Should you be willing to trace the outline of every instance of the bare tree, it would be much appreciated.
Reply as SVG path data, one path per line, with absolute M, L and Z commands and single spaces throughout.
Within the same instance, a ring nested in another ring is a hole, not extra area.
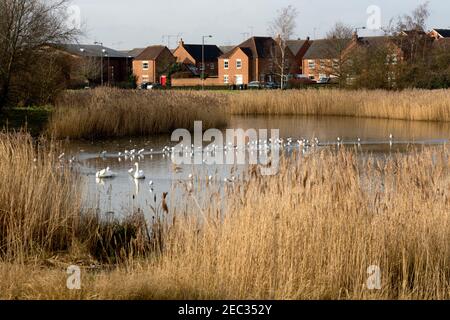
M 79 31 L 74 28 L 69 27 L 66 22 L 67 0 L 0 0 L 0 7 L 0 109 L 8 103 L 12 95 L 12 91 L 18 82 L 23 84 L 22 75 L 32 68 L 35 61 L 34 57 L 39 54 L 40 47 L 50 43 L 59 43 L 67 41 L 77 35 Z
M 291 57 L 289 55 L 288 41 L 293 37 L 296 26 L 296 19 L 298 15 L 297 9 L 290 5 L 278 11 L 278 15 L 272 22 L 269 27 L 269 32 L 276 40 L 276 47 L 271 50 L 272 59 L 281 78 L 281 88 L 284 88 L 285 78 L 290 66 L 289 62 Z
M 331 75 L 339 79 L 340 84 L 345 84 L 347 79 L 348 69 L 353 62 L 350 55 L 346 52 L 352 40 L 356 35 L 352 27 L 341 22 L 337 22 L 333 27 L 326 35 L 326 55 L 328 56 L 327 63 L 328 65 L 324 68 L 327 68 Z

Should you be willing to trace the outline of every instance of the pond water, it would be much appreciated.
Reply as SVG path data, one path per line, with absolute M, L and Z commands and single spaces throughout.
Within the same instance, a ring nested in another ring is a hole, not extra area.
M 161 203 L 163 193 L 168 192 L 168 201 L 173 206 L 182 206 L 182 198 L 177 196 L 181 192 L 180 185 L 184 188 L 192 188 L 200 196 L 205 193 L 210 175 L 220 186 L 239 179 L 239 173 L 243 170 L 243 166 L 221 165 L 191 165 L 173 166 L 170 155 L 163 152 L 164 148 L 175 146 L 176 142 L 171 142 L 169 135 L 144 138 L 112 139 L 104 141 L 69 141 L 64 145 L 65 158 L 75 158 L 74 164 L 79 168 L 84 186 L 84 207 L 97 209 L 103 214 L 112 214 L 121 218 L 139 209 L 150 216 L 154 213 L 151 208 Z M 320 141 L 319 148 L 337 148 L 337 136 L 344 144 L 357 145 L 359 137 L 362 150 L 382 155 L 394 151 L 406 152 L 406 146 L 411 145 L 418 146 L 444 144 L 450 137 L 450 123 L 422 122 L 334 117 L 296 117 L 279 116 L 275 117 L 232 117 L 227 128 L 238 129 L 280 129 L 280 138 L 292 138 L 294 145 L 297 140 L 304 138 L 309 139 L 316 138 Z M 137 181 L 131 177 L 128 171 L 137 162 L 145 174 L 147 179 Z M 96 172 L 107 167 L 118 175 L 112 179 L 96 179 Z M 133 149 L 138 150 L 145 149 L 141 157 L 119 157 L 119 152 Z M 390 140 L 391 133 L 393 137 L 391 145 Z M 290 150 L 301 147 L 293 146 Z M 195 179 L 195 186 L 190 182 Z

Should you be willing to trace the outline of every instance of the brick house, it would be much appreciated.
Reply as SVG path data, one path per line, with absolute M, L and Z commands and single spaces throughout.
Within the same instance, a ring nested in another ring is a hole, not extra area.
M 328 39 L 322 39 L 318 40 L 313 40 L 310 44 L 306 52 L 303 57 L 302 68 L 303 74 L 314 80 L 318 80 L 323 77 L 334 77 L 335 73 L 336 65 L 344 51 L 348 48 L 352 40 L 350 39 L 340 39 L 335 41 Z
M 278 52 L 279 48 L 275 40 L 270 37 L 252 37 L 235 47 L 227 53 L 219 57 L 219 82 L 223 85 L 244 85 L 254 81 L 266 82 L 279 80 L 279 72 L 277 69 L 276 58 L 279 54 Z M 299 67 L 288 45 L 286 52 L 288 68 L 286 74 L 293 71 L 297 71 Z
M 293 75 L 294 74 L 303 74 L 303 58 L 306 53 L 311 45 L 312 42 L 310 41 L 309 37 L 305 40 L 291 40 L 287 41 L 287 45 L 295 57 L 296 65 L 299 68 L 296 70 L 292 70 Z
M 450 29 L 432 29 L 428 34 L 428 35 L 437 40 L 445 38 L 450 38 Z
M 146 48 L 139 54 L 134 58 L 133 63 L 133 73 L 137 80 L 137 84 L 140 85 L 144 83 L 160 83 L 161 77 L 167 72 L 171 65 L 175 63 L 176 59 L 168 48 L 164 46 L 158 45 L 150 46 Z
M 215 45 L 206 45 L 202 46 L 201 44 L 185 44 L 183 40 L 181 39 L 177 48 L 173 51 L 173 55 L 176 59 L 176 62 L 184 64 L 191 68 L 193 67 L 200 71 L 199 74 L 201 74 L 202 66 L 202 50 L 204 50 L 205 73 L 210 77 L 216 77 L 218 74 L 218 57 L 224 53 Z

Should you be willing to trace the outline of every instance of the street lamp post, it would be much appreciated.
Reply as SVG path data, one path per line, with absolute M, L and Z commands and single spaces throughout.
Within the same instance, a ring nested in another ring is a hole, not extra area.
M 201 72 L 202 84 L 202 90 L 204 90 L 204 84 L 205 66 L 204 48 L 205 44 L 205 38 L 212 38 L 212 35 L 208 35 L 206 36 L 202 36 L 202 63 L 201 70 L 202 68 Z
M 103 62 L 103 58 L 104 54 L 106 51 L 103 47 L 103 43 L 101 42 L 94 42 L 94 44 L 99 45 L 100 45 L 102 49 L 101 50 L 101 86 L 103 86 L 104 82 Z

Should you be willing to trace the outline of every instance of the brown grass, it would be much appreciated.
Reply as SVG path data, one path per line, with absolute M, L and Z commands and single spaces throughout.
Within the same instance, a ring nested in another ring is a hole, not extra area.
M 235 95 L 230 95 L 230 106 L 229 110 L 231 114 L 254 115 L 306 115 L 329 116 L 344 116 L 411 120 L 442 121 L 450 121 L 450 90 L 416 90 L 394 91 L 374 90 L 370 91 L 364 90 L 351 91 L 345 90 L 321 90 L 310 89 L 306 90 L 270 91 L 251 91 Z
M 215 128 L 224 126 L 226 122 L 224 110 L 223 96 L 219 94 L 197 92 L 169 91 L 146 91 L 124 90 L 109 88 L 100 88 L 100 89 L 80 91 L 70 91 L 63 94 L 57 101 L 54 113 L 50 122 L 48 131 L 57 138 L 99 138 L 148 135 L 169 133 L 178 128 L 192 128 L 195 120 L 203 121 L 204 128 Z
M 173 298 L 198 299 L 450 299 L 450 293 L 450 155 L 447 148 L 438 148 L 392 156 L 388 160 L 366 156 L 362 158 L 351 151 L 343 150 L 337 153 L 325 150 L 317 154 L 283 162 L 278 176 L 264 177 L 249 173 L 247 182 L 229 187 L 224 198 L 214 193 L 200 210 L 195 201 L 191 200 L 183 212 L 178 212 L 175 221 L 169 212 L 162 237 L 163 251 L 156 256 L 142 259 L 129 259 L 125 265 L 119 264 L 115 270 L 95 272 L 84 270 L 82 280 L 82 290 L 75 292 L 65 289 L 66 274 L 64 266 L 42 269 L 38 265 L 30 266 L 1 264 L 0 269 L 1 278 L 6 279 L 0 283 L 0 296 L 4 298 L 85 299 L 160 299 Z M 369 291 L 366 286 L 367 267 L 378 264 L 382 272 L 382 290 Z M 227 212 L 224 216 L 219 215 L 222 204 Z

